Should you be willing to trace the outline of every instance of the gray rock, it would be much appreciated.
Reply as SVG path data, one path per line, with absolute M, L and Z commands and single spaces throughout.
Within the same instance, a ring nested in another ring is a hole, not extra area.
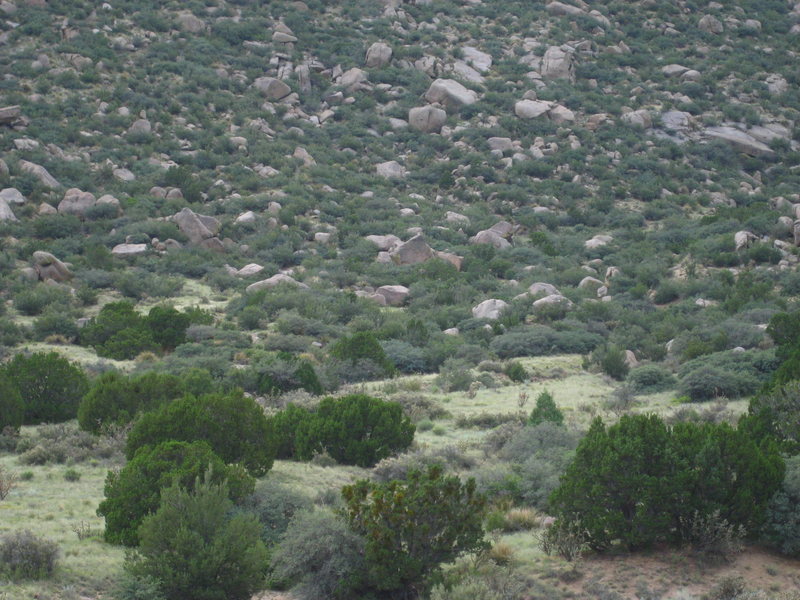
M 425 99 L 429 102 L 442 104 L 449 111 L 456 111 L 463 106 L 474 104 L 478 98 L 475 92 L 466 88 L 460 83 L 454 80 L 448 79 L 436 79 L 431 85 L 425 95 Z
M 404 265 L 415 264 L 427 261 L 435 256 L 433 249 L 427 243 L 423 235 L 418 234 L 399 246 L 389 253 L 391 258 L 396 264 Z
M 252 223 L 256 221 L 256 214 L 252 211 L 247 211 L 237 217 L 234 222 L 237 224 Z
M 728 126 L 707 127 L 704 132 L 705 136 L 712 139 L 718 139 L 728 143 L 737 150 L 744 153 L 755 156 L 764 155 L 771 155 L 775 152 L 765 144 L 760 142 L 750 135 L 738 129 Z
M 368 68 L 380 68 L 386 65 L 390 62 L 392 55 L 392 48 L 384 42 L 377 42 L 372 44 L 366 52 L 365 65 Z
M 88 210 L 95 206 L 96 202 L 95 196 L 88 192 L 84 192 L 76 188 L 70 188 L 65 194 L 58 206 L 58 212 L 61 214 L 69 214 L 77 216 L 84 219 Z
M 15 188 L 6 188 L 0 191 L 0 199 L 5 201 L 9 204 L 23 204 L 27 201 L 20 191 Z
M 489 71 L 492 65 L 492 56 L 471 46 L 464 46 L 462 49 L 462 55 L 465 61 L 481 73 L 485 73 Z
M 566 79 L 574 82 L 574 63 L 572 53 L 564 50 L 560 47 L 552 46 L 547 49 L 542 60 L 541 73 L 543 79 Z
M 237 276 L 243 278 L 250 277 L 259 273 L 265 268 L 261 265 L 254 263 L 249 263 L 234 273 Z
M 120 202 L 117 198 L 109 194 L 105 194 L 96 200 L 96 205 L 109 205 L 115 207 L 117 216 L 123 213 Z
M 723 25 L 718 19 L 711 15 L 705 15 L 699 20 L 698 25 L 699 29 L 708 33 L 717 34 L 721 34 L 724 30 Z
M 685 131 L 689 129 L 691 122 L 691 115 L 687 112 L 674 110 L 665 112 L 661 116 L 661 123 L 665 129 L 675 131 Z
M 528 100 L 520 100 L 515 105 L 515 113 L 519 118 L 528 119 L 537 118 L 546 115 L 552 106 L 552 103 L 548 101 Z
M 152 131 L 152 126 L 149 120 L 145 119 L 138 119 L 132 123 L 128 130 L 128 134 L 150 134 Z
M 756 241 L 758 239 L 756 235 L 749 231 L 742 230 L 735 233 L 734 237 L 735 247 L 737 251 L 744 249 L 750 246 L 752 242 Z
M 447 211 L 445 215 L 445 222 L 466 226 L 470 225 L 470 219 L 466 216 L 462 214 L 455 212 L 451 211 Z
M 138 256 L 147 253 L 148 249 L 148 244 L 141 243 L 139 244 L 131 244 L 126 243 L 117 245 L 111 250 L 111 254 L 115 256 L 122 257 Z
M 379 176 L 390 179 L 397 179 L 405 177 L 407 173 L 404 167 L 394 160 L 376 164 L 376 171 Z
M 549 283 L 541 282 L 537 282 L 528 287 L 528 294 L 535 296 L 542 294 L 549 296 L 552 295 L 559 295 L 560 293 L 558 289 L 553 285 Z
M 33 175 L 45 186 L 51 189 L 56 189 L 62 186 L 43 166 L 25 160 L 21 160 L 17 163 L 22 171 Z
M 563 305 L 567 307 L 573 306 L 573 303 L 568 299 L 562 295 L 558 294 L 551 294 L 535 301 L 532 303 L 534 310 L 553 305 Z
M 209 216 L 202 216 L 195 213 L 187 207 L 186 207 L 179 212 L 172 216 L 172 220 L 189 239 L 193 244 L 198 244 L 207 239 L 212 238 L 219 231 L 220 225 L 218 220 Z
M 368 76 L 366 72 L 361 69 L 354 67 L 343 73 L 340 80 L 340 85 L 349 91 L 356 91 L 366 85 L 368 81 Z
M 511 139 L 506 137 L 491 137 L 487 139 L 487 143 L 491 151 L 492 150 L 504 152 L 512 150 L 515 147 Z
M 400 285 L 386 285 L 380 287 L 375 290 L 375 293 L 384 297 L 386 305 L 393 306 L 399 306 L 403 304 L 409 295 L 409 290 L 407 287 Z
M 590 276 L 586 276 L 588 277 L 583 278 L 578 285 L 579 289 L 584 289 L 596 291 L 604 285 L 602 281 Z
M 12 210 L 5 199 L 0 198 L 0 221 L 9 222 L 14 222 L 18 221 Z
M 508 308 L 509 305 L 505 301 L 497 299 L 489 299 L 484 301 L 472 308 L 472 314 L 474 318 L 494 320 L 498 319 L 503 311 Z
M 446 120 L 447 116 L 446 112 L 442 109 L 431 106 L 419 107 L 411 108 L 409 112 L 408 125 L 413 129 L 427 133 L 439 133 Z
M 394 235 L 388 234 L 390 235 L 369 235 L 364 238 L 377 246 L 380 251 L 392 251 L 403 243 L 400 238 Z
M 178 15 L 177 19 L 180 29 L 185 32 L 192 33 L 201 33 L 205 28 L 205 24 L 203 20 L 191 13 L 182 13 Z
M 575 121 L 575 115 L 573 111 L 561 105 L 556 105 L 548 111 L 548 116 L 555 124 L 572 123 Z
M 266 279 L 247 286 L 246 293 L 250 293 L 274 287 L 283 284 L 295 286 L 302 289 L 308 289 L 308 285 L 297 281 L 290 276 L 284 274 L 278 273 Z
M 584 245 L 586 249 L 595 249 L 604 246 L 613 241 L 613 237 L 609 235 L 602 234 L 598 234 L 589 240 L 585 241 Z
M 272 41 L 278 43 L 293 43 L 298 41 L 298 38 L 290 33 L 282 31 L 275 31 L 272 37 Z
M 461 79 L 468 82 L 482 84 L 485 82 L 485 78 L 475 69 L 463 61 L 454 61 L 451 71 Z
M 770 93 L 774 95 L 780 95 L 786 93 L 789 89 L 789 85 L 786 79 L 781 74 L 771 74 L 765 78 L 765 82 Z
M 584 15 L 586 14 L 584 10 L 578 7 L 560 2 L 556 1 L 547 4 L 545 8 L 548 13 L 555 16 L 573 16 Z
M 672 63 L 661 68 L 662 73 L 668 77 L 680 76 L 690 70 L 689 68 L 682 65 Z
M 652 117 L 649 111 L 645 109 L 641 109 L 639 110 L 633 111 L 626 113 L 621 116 L 622 121 L 636 127 L 639 127 L 643 129 L 650 129 L 652 126 Z
M 510 223 L 506 221 L 499 221 L 489 228 L 489 230 L 503 237 L 509 237 L 514 231 L 514 226 Z
M 73 275 L 66 265 L 49 252 L 41 251 L 35 251 L 32 256 L 33 267 L 38 275 L 38 278 L 43 281 L 50 280 L 61 283 L 71 280 Z
M 509 248 L 511 245 L 506 239 L 496 232 L 490 229 L 478 232 L 477 234 L 469 239 L 470 243 L 475 245 L 480 244 L 486 244 L 491 245 L 497 249 L 502 249 Z
M 125 168 L 117 168 L 113 170 L 113 176 L 121 181 L 128 182 L 134 181 L 136 178 L 135 174 L 129 170 Z
M 272 77 L 259 77 L 253 81 L 253 86 L 258 90 L 269 100 L 280 100 L 291 94 L 291 88 L 284 82 L 279 79 Z

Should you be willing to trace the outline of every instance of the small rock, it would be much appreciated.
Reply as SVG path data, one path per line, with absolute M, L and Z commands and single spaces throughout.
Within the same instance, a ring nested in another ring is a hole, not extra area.
M 274 287 L 283 284 L 295 286 L 302 289 L 308 289 L 307 285 L 301 282 L 299 282 L 290 276 L 284 274 L 278 273 L 267 279 L 249 285 L 246 289 L 246 293 L 250 293 Z

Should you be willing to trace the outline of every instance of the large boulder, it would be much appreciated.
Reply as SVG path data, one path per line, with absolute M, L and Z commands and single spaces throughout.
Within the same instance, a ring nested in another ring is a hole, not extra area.
M 396 264 L 404 265 L 415 264 L 427 261 L 435 256 L 434 250 L 427 244 L 423 235 L 418 234 L 399 246 L 389 253 L 391 258 Z
M 111 250 L 111 254 L 118 257 L 125 257 L 138 256 L 147 253 L 149 248 L 148 244 L 141 243 L 139 244 L 133 244 L 126 243 L 117 245 Z
M 295 286 L 302 289 L 308 289 L 308 285 L 297 281 L 289 275 L 278 273 L 267 279 L 249 285 L 246 289 L 246 293 L 250 293 L 274 287 L 283 284 Z
M 446 79 L 436 79 L 431 85 L 425 95 L 425 99 L 429 102 L 442 104 L 449 111 L 456 111 L 463 106 L 474 104 L 478 99 L 477 94 L 473 91 L 468 89 L 460 83 L 454 80 Z
M 477 234 L 469 239 L 470 244 L 484 244 L 491 245 L 497 249 L 502 249 L 509 248 L 511 245 L 504 237 L 495 231 L 490 229 L 478 232 Z
M 462 55 L 465 62 L 469 64 L 477 70 L 482 73 L 489 71 L 492 65 L 492 56 L 471 46 L 464 46 L 462 49 Z
M 271 77 L 259 77 L 253 81 L 253 86 L 263 94 L 267 99 L 272 101 L 279 100 L 287 96 L 291 93 L 291 89 L 286 83 L 279 79 Z
M 19 221 L 8 204 L 5 199 L 0 199 L 0 221 L 11 222 Z
M 525 99 L 515 103 L 515 115 L 524 119 L 532 119 L 547 115 L 554 103 L 547 101 L 542 101 Z
M 585 248 L 590 250 L 599 248 L 604 246 L 613 241 L 613 237 L 609 235 L 603 234 L 598 234 L 589 240 L 585 241 L 584 244 Z
M 349 91 L 356 91 L 365 87 L 368 83 L 368 76 L 366 72 L 358 68 L 354 67 L 343 73 L 339 82 L 342 87 Z
M 643 129 L 650 129 L 652 126 L 652 117 L 649 111 L 645 109 L 639 109 L 641 110 L 631 111 L 626 113 L 621 116 L 622 121 L 636 127 L 639 127 Z
M 365 61 L 365 66 L 368 68 L 380 68 L 386 65 L 390 62 L 392 55 L 392 48 L 384 42 L 376 42 L 371 45 L 367 51 Z
M 734 237 L 735 247 L 737 251 L 745 249 L 750 246 L 752 242 L 756 241 L 758 239 L 756 235 L 749 231 L 743 230 L 735 233 Z
M 190 208 L 186 207 L 179 212 L 172 216 L 172 220 L 189 239 L 193 244 L 199 244 L 204 240 L 214 237 L 219 230 L 221 225 L 219 221 L 213 217 L 195 214 Z
M 439 108 L 431 106 L 419 107 L 411 108 L 409 112 L 408 123 L 411 128 L 420 131 L 427 133 L 439 133 L 446 121 L 447 115 L 445 111 Z
M 22 171 L 33 175 L 46 187 L 53 189 L 61 187 L 61 185 L 43 166 L 24 160 L 20 160 L 18 163 L 19 167 Z
M 33 269 L 35 270 L 40 280 L 45 281 L 50 280 L 61 283 L 71 280 L 73 275 L 67 266 L 52 254 L 44 251 L 35 251 L 32 256 Z
M 757 140 L 749 134 L 730 126 L 716 126 L 706 128 L 704 132 L 707 138 L 722 140 L 726 142 L 739 152 L 755 156 L 771 155 L 775 152 L 767 145 Z
M 561 305 L 568 308 L 574 304 L 569 299 L 559 294 L 551 294 L 535 301 L 534 301 L 532 305 L 535 310 L 541 309 L 553 305 Z
M 715 17 L 711 15 L 706 14 L 699 20 L 698 25 L 699 29 L 708 33 L 715 34 L 721 34 L 724 30 L 723 24 Z
M 574 65 L 572 53 L 557 46 L 552 46 L 547 49 L 542 60 L 541 69 L 542 78 L 547 79 L 566 79 L 574 82 Z
M 541 282 L 537 282 L 528 287 L 528 294 L 535 296 L 542 294 L 547 296 L 554 295 L 560 295 L 559 290 L 553 285 L 549 283 Z
M 388 235 L 369 235 L 364 238 L 377 246 L 380 251 L 390 251 L 402 244 L 402 240 L 398 237 L 389 233 Z
M 484 301 L 472 308 L 472 314 L 474 318 L 494 320 L 498 319 L 503 311 L 510 306 L 505 301 L 497 299 L 489 299 Z
M 85 218 L 88 210 L 95 206 L 96 202 L 95 196 L 88 192 L 84 192 L 77 188 L 70 188 L 65 194 L 63 198 L 57 207 L 60 214 L 68 214 L 77 216 L 82 219 Z
M 14 204 L 24 204 L 26 200 L 20 191 L 15 188 L 6 188 L 0 191 L 0 200 L 6 201 L 9 205 Z
M 406 169 L 396 161 L 392 160 L 376 165 L 376 171 L 379 176 L 389 179 L 397 179 L 405 177 L 407 174 Z
M 201 19 L 191 13 L 182 13 L 177 16 L 178 24 L 181 30 L 188 33 L 201 33 L 205 28 L 205 22 Z
M 409 290 L 407 287 L 400 285 L 386 285 L 380 287 L 375 290 L 375 294 L 383 296 L 385 300 L 385 304 L 391 306 L 399 306 L 404 303 L 409 294 Z
M 556 1 L 554 1 L 547 4 L 545 8 L 548 13 L 555 16 L 574 16 L 585 15 L 586 13 L 582 8 Z

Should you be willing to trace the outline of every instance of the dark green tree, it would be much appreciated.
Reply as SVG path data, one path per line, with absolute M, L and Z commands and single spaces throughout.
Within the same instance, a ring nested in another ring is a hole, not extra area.
M 66 421 L 76 417 L 79 402 L 88 389 L 88 380 L 82 369 L 54 351 L 49 353 L 36 353 L 29 355 L 18 354 L 0 370 L 0 375 L 4 375 L 18 391 L 24 403 L 24 424 L 55 423 Z
M 529 425 L 535 426 L 547 421 L 559 425 L 563 424 L 564 418 L 563 414 L 557 407 L 554 399 L 552 395 L 549 391 L 545 390 L 537 396 L 536 405 L 531 414 L 529 420 Z
M 368 467 L 385 458 L 410 446 L 413 440 L 415 428 L 398 403 L 385 401 L 362 394 L 354 394 L 338 398 L 326 398 L 321 401 L 312 418 L 301 420 L 295 435 L 295 456 L 308 461 L 317 452 L 327 451 L 333 458 L 342 463 Z
M 764 391 L 752 398 L 749 405 L 748 414 L 741 419 L 740 426 L 748 431 L 754 439 L 761 441 L 772 439 L 780 445 L 783 451 L 793 455 L 800 453 L 800 380 L 793 380 L 778 386 L 769 391 Z
M 168 441 L 155 446 L 142 448 L 120 471 L 108 471 L 104 489 L 105 499 L 100 503 L 97 513 L 105 518 L 106 526 L 104 534 L 106 542 L 135 546 L 139 540 L 137 530 L 144 517 L 158 509 L 162 489 L 171 485 L 176 481 L 185 487 L 191 487 L 210 467 L 213 481 L 227 481 L 229 494 L 232 499 L 238 501 L 252 493 L 254 489 L 254 480 L 240 467 L 226 465 L 205 442 L 188 442 Z
M 150 310 L 146 319 L 146 323 L 155 342 L 165 351 L 170 351 L 186 341 L 186 331 L 191 323 L 189 315 L 178 311 L 174 307 L 166 306 L 155 306 Z
M 646 547 L 659 542 L 686 542 L 685 526 L 695 515 L 708 516 L 716 513 L 731 524 L 755 530 L 763 520 L 766 504 L 783 479 L 783 463 L 774 446 L 760 449 L 746 434 L 727 425 L 681 423 L 670 429 L 656 415 L 624 415 L 617 424 L 607 427 L 597 418 L 576 450 L 575 457 L 550 498 L 550 508 L 564 527 L 585 532 L 585 541 L 595 550 L 604 550 L 617 541 L 629 549 Z
M 362 360 L 371 361 L 377 365 L 388 375 L 394 374 L 394 367 L 377 340 L 371 332 L 356 332 L 353 336 L 342 338 L 331 347 L 330 354 L 333 357 L 343 362 L 354 364 Z
M 114 370 L 101 375 L 92 382 L 90 390 L 82 399 L 78 408 L 78 421 L 81 428 L 97 434 L 104 426 L 115 424 L 120 425 L 130 423 L 138 412 L 153 409 L 167 401 L 180 397 L 186 390 L 181 378 L 171 374 L 147 373 L 137 376 L 127 376 Z
M 430 466 L 427 471 L 411 471 L 404 481 L 395 480 L 387 483 L 361 481 L 342 489 L 345 504 L 345 514 L 352 529 L 366 539 L 365 555 L 368 586 L 383 598 L 416 598 L 424 591 L 430 580 L 430 576 L 438 571 L 442 563 L 450 562 L 463 553 L 476 551 L 486 547 L 482 525 L 486 504 L 485 498 L 477 492 L 474 479 L 463 483 L 458 477 L 445 475 L 440 466 Z
M 0 432 L 7 428 L 17 431 L 23 423 L 24 411 L 24 405 L 19 390 L 9 378 L 4 373 L 0 372 Z
M 268 563 L 267 551 L 259 536 L 259 524 L 254 516 L 240 513 L 232 515 L 233 505 L 228 496 L 225 484 L 207 478 L 190 488 L 181 487 L 177 482 L 163 491 L 158 510 L 144 519 L 139 530 L 140 544 L 136 554 L 128 558 L 125 565 L 127 571 L 136 577 L 150 577 L 160 582 L 160 588 L 168 600 L 246 600 L 265 586 L 265 576 Z
M 130 461 L 138 449 L 146 445 L 152 446 L 168 440 L 191 441 L 206 441 L 223 460 L 229 463 L 240 463 L 251 473 L 256 476 L 264 475 L 272 466 L 275 456 L 276 442 L 272 427 L 261 408 L 254 400 L 243 395 L 240 390 L 226 394 L 219 393 L 203 395 L 199 397 L 188 395 L 165 404 L 151 412 L 143 413 L 135 423 L 129 434 L 126 447 L 126 455 Z

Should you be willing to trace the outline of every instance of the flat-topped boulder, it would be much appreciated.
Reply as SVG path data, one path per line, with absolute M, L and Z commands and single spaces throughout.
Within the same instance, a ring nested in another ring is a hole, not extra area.
M 142 243 L 135 244 L 131 243 L 125 243 L 114 246 L 111 251 L 111 254 L 118 257 L 129 257 L 142 255 L 148 252 L 149 248 L 148 244 Z
M 280 100 L 287 96 L 291 93 L 291 89 L 286 83 L 279 79 L 272 77 L 260 77 L 254 80 L 253 85 L 256 89 L 262 93 L 267 100 Z
M 456 111 L 463 106 L 474 104 L 478 99 L 476 92 L 470 90 L 457 81 L 449 79 L 436 79 L 430 86 L 424 97 L 428 102 L 441 104 L 449 111 Z
M 403 304 L 409 295 L 409 290 L 407 287 L 400 285 L 387 285 L 379 287 L 375 290 L 375 294 L 378 295 L 383 296 L 385 300 L 385 304 L 391 306 L 399 306 Z
M 721 140 L 727 143 L 735 149 L 743 153 L 755 156 L 770 155 L 775 153 L 770 147 L 754 138 L 754 137 L 734 127 L 726 126 L 706 127 L 704 134 L 708 138 Z
M 446 110 L 431 106 L 425 106 L 423 107 L 417 107 L 409 109 L 408 123 L 409 127 L 416 130 L 427 133 L 439 133 L 447 118 Z
M 266 279 L 247 286 L 246 293 L 250 293 L 278 286 L 279 285 L 291 285 L 303 289 L 308 289 L 308 285 L 298 281 L 286 274 L 278 273 Z
M 389 251 L 393 250 L 398 246 L 402 244 L 402 240 L 398 237 L 389 233 L 388 235 L 368 235 L 364 238 L 377 246 L 380 251 Z

